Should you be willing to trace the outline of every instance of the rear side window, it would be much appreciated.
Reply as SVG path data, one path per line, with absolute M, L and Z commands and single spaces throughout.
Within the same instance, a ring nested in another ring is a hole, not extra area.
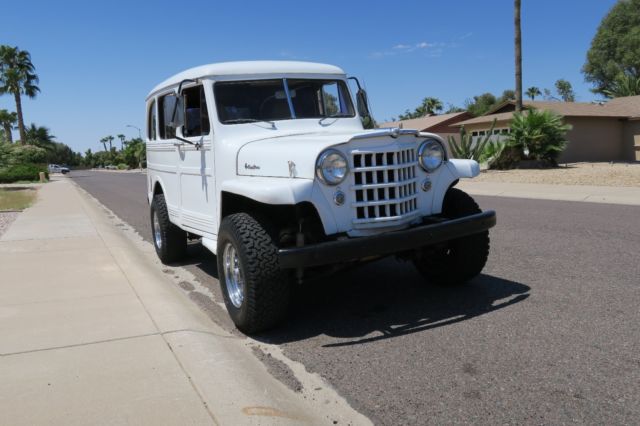
M 147 133 L 148 139 L 153 140 L 157 139 L 157 126 L 156 128 L 157 120 L 157 114 L 155 106 L 155 100 L 153 100 L 150 106 L 148 115 L 147 128 Z
M 209 134 L 210 130 L 210 126 L 206 102 L 204 90 L 203 86 L 198 86 L 186 89 L 183 92 L 185 106 L 185 124 L 182 130 L 184 136 L 200 136 Z

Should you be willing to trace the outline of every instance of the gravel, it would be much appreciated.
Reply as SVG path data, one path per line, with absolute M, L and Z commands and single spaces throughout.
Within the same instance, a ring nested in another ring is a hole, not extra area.
M 584 185 L 607 186 L 617 186 L 636 187 L 640 186 L 640 163 L 574 163 L 551 169 L 522 169 L 501 171 L 497 170 L 490 170 L 483 172 L 474 180 L 482 182 L 534 183 L 543 184 Z
M 11 224 L 17 217 L 19 213 L 20 212 L 0 212 L 0 237 L 1 237 Z

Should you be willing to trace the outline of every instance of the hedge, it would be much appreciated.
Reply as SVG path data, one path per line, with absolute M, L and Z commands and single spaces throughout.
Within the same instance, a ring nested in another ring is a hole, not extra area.
M 48 179 L 48 173 L 45 165 L 35 164 L 16 164 L 18 165 L 13 165 L 0 169 L 0 183 L 11 183 L 21 181 L 35 181 L 39 180 L 39 172 L 45 172 L 46 179 Z

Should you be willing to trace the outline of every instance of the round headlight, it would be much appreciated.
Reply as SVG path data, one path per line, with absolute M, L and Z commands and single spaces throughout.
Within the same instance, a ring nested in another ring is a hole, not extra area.
M 444 147 L 437 141 L 432 139 L 428 139 L 420 145 L 418 152 L 418 157 L 419 163 L 424 170 L 428 172 L 433 172 L 441 166 L 444 160 Z
M 342 182 L 346 177 L 348 173 L 348 163 L 346 157 L 340 152 L 334 149 L 328 149 L 321 153 L 316 163 L 316 176 L 324 183 L 330 185 L 336 185 Z

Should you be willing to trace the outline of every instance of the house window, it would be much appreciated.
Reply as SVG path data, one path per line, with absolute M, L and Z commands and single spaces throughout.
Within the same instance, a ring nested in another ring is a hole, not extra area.
M 493 132 L 494 135 L 496 135 L 500 133 L 500 129 L 494 129 Z
M 185 103 L 185 124 L 182 129 L 183 135 L 187 137 L 201 136 L 209 134 L 210 130 L 210 125 L 203 85 L 200 85 L 183 90 L 183 94 Z
M 477 131 L 473 131 L 472 134 L 473 137 L 477 137 L 479 134 L 479 132 Z
M 157 126 L 156 128 L 157 120 L 157 114 L 155 106 L 156 102 L 153 100 L 150 106 L 148 115 L 147 128 L 147 136 L 149 140 L 155 140 L 157 137 Z

